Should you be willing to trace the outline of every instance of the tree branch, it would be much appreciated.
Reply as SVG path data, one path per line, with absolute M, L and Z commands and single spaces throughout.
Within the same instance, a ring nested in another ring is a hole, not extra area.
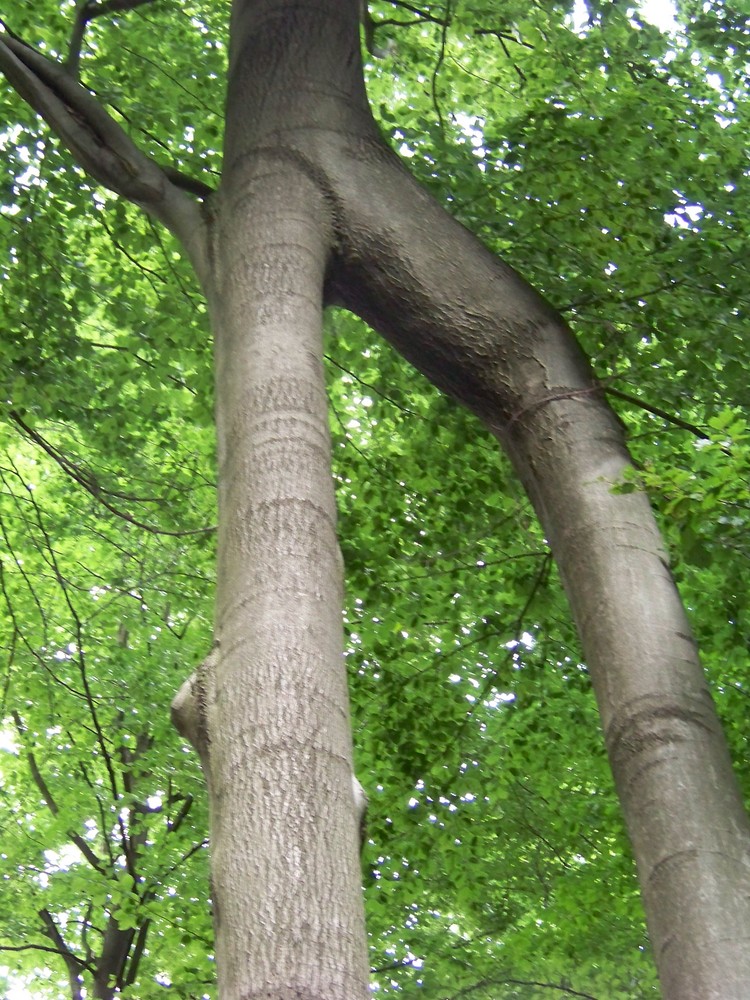
M 40 770 L 33 752 L 27 749 L 26 754 L 33 780 L 53 816 L 57 816 L 59 812 L 59 807 Z M 68 835 L 73 843 L 93 868 L 101 874 L 107 874 L 102 863 L 84 838 L 72 831 L 68 831 Z M 18 713 L 14 711 L 12 715 L 17 729 L 22 740 L 26 729 Z
M 89 0 L 78 0 L 77 8 L 69 43 L 68 52 L 64 65 L 69 72 L 77 78 L 79 70 L 81 47 L 88 19 L 86 12 L 89 5 Z
M 126 975 L 124 975 L 124 986 L 129 986 L 133 984 L 137 977 L 140 964 L 145 948 L 151 924 L 151 920 L 147 918 L 138 930 L 137 936 L 128 964 L 128 970 Z
M 514 43 L 534 51 L 535 46 L 531 43 L 527 42 L 519 36 L 498 29 L 480 28 L 473 31 L 476 36 L 484 36 L 491 35 L 497 38 L 501 43 L 505 40 Z M 503 47 L 507 55 L 507 50 L 504 45 Z
M 156 212 L 165 195 L 166 179 L 158 167 L 135 146 L 131 140 L 88 91 L 70 77 L 63 67 L 53 62 L 20 40 L 7 34 L 0 44 L 0 66 L 13 86 L 34 110 L 42 116 L 65 143 L 81 165 L 96 180 L 127 198 Z
M 171 183 L 181 189 L 204 200 L 214 193 L 215 189 L 210 186 L 199 179 L 186 174 L 179 170 L 167 165 L 160 168 Z
M 85 965 L 67 946 L 50 912 L 46 909 L 40 909 L 38 914 L 42 921 L 45 933 L 56 947 L 58 953 L 65 963 L 67 970 L 72 1000 L 82 1000 L 82 993 L 80 979 L 80 974 Z
M 10 411 L 9 417 L 20 429 L 26 437 L 45 451 L 60 467 L 68 475 L 111 513 L 125 521 L 152 534 L 179 537 L 210 533 L 216 530 L 214 526 L 192 529 L 176 530 L 157 527 L 142 521 L 122 510 L 106 499 L 107 495 L 120 498 L 118 494 L 102 488 L 94 475 L 71 461 L 41 435 L 26 423 L 17 411 Z M 165 502 L 157 498 L 120 497 L 139 502 Z
M 71 74 L 77 77 L 80 61 L 80 50 L 87 25 L 94 19 L 107 14 L 127 11 L 154 2 L 154 0 L 98 0 L 79 0 L 69 46 L 68 55 L 65 61 L 65 67 Z
M 485 991 L 489 986 L 508 985 L 519 985 L 559 992 L 571 997 L 582 998 L 586 1000 L 598 1000 L 595 996 L 558 984 L 546 982 L 521 980 L 509 977 L 503 977 L 484 980 L 460 990 L 452 995 L 448 1000 L 458 1000 L 458 998 L 467 996 L 476 991 Z
M 39 951 L 48 954 L 60 955 L 60 950 L 54 947 L 30 943 L 22 945 L 4 945 L 0 944 L 0 954 L 5 952 L 14 953 L 26 951 Z
M 691 433 L 698 438 L 703 440 L 710 439 L 710 434 L 696 425 L 686 421 L 658 407 L 604 383 L 603 388 L 606 393 L 633 405 Z
M 208 278 L 205 220 L 200 208 L 168 178 L 164 171 L 138 147 L 91 93 L 78 83 L 64 66 L 49 59 L 18 38 L 0 21 L 4 30 L 0 37 L 0 68 L 16 91 L 48 124 L 80 164 L 95 180 L 136 204 L 167 227 L 183 244 L 201 281 L 205 283 Z
M 28 499 L 33 511 L 36 525 L 43 541 L 43 550 L 48 565 L 61 591 L 63 600 L 71 616 L 75 638 L 76 656 L 85 700 L 108 777 L 113 800 L 115 803 L 121 797 L 113 761 L 98 713 L 96 701 L 89 680 L 84 650 L 85 646 L 83 635 L 84 631 L 82 621 L 71 596 L 69 584 L 62 572 L 56 551 L 49 534 L 40 508 L 32 490 Z
M 447 19 L 436 16 L 421 8 L 404 0 L 391 0 L 392 5 L 402 9 L 407 10 L 416 15 L 423 21 L 428 21 L 440 24 L 445 24 Z

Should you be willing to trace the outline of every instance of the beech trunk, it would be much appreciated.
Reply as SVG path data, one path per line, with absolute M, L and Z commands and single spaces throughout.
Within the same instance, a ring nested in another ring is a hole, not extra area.
M 325 190 L 296 151 L 307 146 L 310 129 L 337 124 L 342 44 L 351 58 L 358 49 L 358 13 L 351 3 L 330 4 L 330 13 L 318 7 L 257 2 L 234 4 L 224 166 L 212 236 L 212 269 L 207 293 L 215 335 L 219 495 L 218 577 L 214 650 L 191 683 L 193 738 L 201 753 L 210 795 L 213 904 L 220 997 L 277 1000 L 351 1000 L 368 996 L 368 973 L 361 886 L 358 822 L 352 790 L 352 753 L 342 628 L 343 568 L 337 538 L 322 349 L 323 287 L 334 234 L 333 208 Z
M 227 132 L 227 161 L 222 190 L 218 268 L 235 277 L 211 295 L 219 343 L 233 329 L 231 349 L 218 357 L 219 426 L 222 439 L 248 403 L 249 386 L 269 407 L 296 340 L 319 371 L 319 310 L 323 301 L 341 303 L 366 319 L 437 385 L 478 414 L 507 449 L 542 521 L 565 583 L 599 702 L 607 747 L 638 864 L 648 921 L 666 997 L 743 998 L 750 993 L 748 826 L 723 737 L 648 501 L 642 493 L 617 493 L 628 459 L 623 434 L 572 335 L 560 317 L 509 267 L 497 259 L 416 185 L 380 139 L 363 97 L 354 2 L 339 0 L 323 9 L 273 1 L 236 0 L 234 10 Z M 267 597 L 238 596 L 244 585 L 220 560 L 220 591 L 242 607 L 278 606 L 289 552 L 287 515 L 274 523 L 261 549 L 278 553 L 268 562 L 266 579 L 252 572 L 252 593 L 262 586 Z M 329 471 L 313 467 L 313 454 L 304 446 L 282 459 L 296 471 L 274 501 L 296 521 L 300 479 L 316 483 L 308 503 L 315 510 Z M 222 487 L 223 520 L 239 522 L 231 534 L 260 535 L 259 512 L 248 505 L 249 482 Z M 315 592 L 334 572 L 335 559 L 320 552 L 320 538 L 329 536 L 333 507 L 323 521 L 305 520 L 316 541 L 309 553 L 310 580 L 295 583 L 296 592 Z M 314 775 L 323 794 L 315 824 L 331 822 L 323 803 L 333 801 L 351 822 L 343 766 L 333 777 Z M 316 746 L 320 725 L 337 732 L 345 694 L 328 702 L 328 723 L 299 714 L 291 726 L 306 744 Z M 233 739 L 228 740 L 222 794 L 235 801 L 236 756 L 249 713 L 243 712 Z M 256 340 L 259 329 L 271 360 L 259 383 L 260 360 L 253 356 L 246 372 L 236 340 Z M 248 640 L 223 638 L 228 624 L 219 599 L 216 634 L 234 651 L 240 674 L 246 677 Z M 277 850 L 303 856 L 310 850 L 299 822 L 287 822 Z M 301 419 L 281 402 L 287 438 L 304 442 L 312 418 Z M 288 652 L 270 652 L 284 631 L 274 626 L 265 638 L 272 662 L 283 662 L 293 685 Z M 226 691 L 221 720 L 242 686 L 229 668 L 218 687 Z M 220 847 L 214 825 L 214 874 L 240 841 Z M 258 701 L 267 679 L 253 666 L 247 694 Z M 345 955 L 338 949 L 339 982 L 355 997 L 356 974 L 344 976 Z M 275 808 L 289 810 L 302 788 L 280 790 Z M 351 870 L 341 869 L 335 895 L 351 891 Z M 309 995 L 318 995 L 316 974 L 309 968 L 302 978 Z M 322 926 L 329 927 L 321 898 L 312 906 Z M 237 934 L 219 918 L 217 934 Z M 336 598 L 333 586 L 315 609 Z M 257 775 L 258 764 L 252 756 L 244 764 Z M 275 744 L 269 757 L 284 760 Z M 266 879 L 274 867 L 262 861 Z
M 420 189 L 380 138 L 366 102 L 359 48 L 359 0 L 233 0 L 224 171 L 220 188 L 199 210 L 131 141 L 84 90 L 42 56 L 9 35 L 0 40 L 0 64 L 20 93 L 46 118 L 91 174 L 168 225 L 181 240 L 207 295 L 215 334 L 219 481 L 219 557 L 214 649 L 175 700 L 175 719 L 201 754 L 208 783 L 211 815 L 212 886 L 220 996 L 225 1000 L 363 1000 L 368 991 L 341 618 L 342 568 L 336 535 L 321 351 L 322 312 L 326 303 L 341 303 L 364 318 L 439 387 L 475 412 L 507 450 L 537 510 L 564 580 L 598 701 L 609 756 L 636 857 L 656 959 L 666 1000 L 746 1000 L 750 992 L 750 831 L 724 740 L 648 501 L 643 494 L 616 492 L 629 462 L 623 434 L 569 329 L 535 291 Z

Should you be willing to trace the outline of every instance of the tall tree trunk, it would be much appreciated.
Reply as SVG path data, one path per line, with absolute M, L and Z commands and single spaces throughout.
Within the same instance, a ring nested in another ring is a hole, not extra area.
M 364 317 L 435 383 L 479 415 L 507 449 L 546 530 L 573 608 L 600 707 L 608 751 L 638 864 L 651 936 L 666 998 L 744 1000 L 750 993 L 750 953 L 745 940 L 750 921 L 750 831 L 721 731 L 648 502 L 641 493 L 616 493 L 629 462 L 621 430 L 572 335 L 560 317 L 508 266 L 499 261 L 416 185 L 380 140 L 362 96 L 352 2 L 337 0 L 324 13 L 271 0 L 257 5 L 236 1 L 227 125 L 227 157 L 218 260 L 235 282 L 218 281 L 214 307 L 220 343 L 232 328 L 231 347 L 219 347 L 219 416 L 222 453 L 237 432 L 221 424 L 244 407 L 220 399 L 242 394 L 231 386 L 274 383 L 285 364 L 279 350 L 281 332 L 275 324 L 267 375 L 259 376 L 260 358 L 254 355 L 247 372 L 242 357 L 250 317 L 298 316 L 317 329 L 319 282 L 327 246 L 334 248 L 326 272 L 326 294 Z M 259 487 L 236 477 L 222 456 L 222 517 L 240 519 L 233 530 L 261 538 L 264 509 L 242 497 Z M 221 594 L 233 595 L 231 607 L 247 600 L 230 555 L 237 543 L 224 540 L 220 566 Z M 219 810 L 214 806 L 214 878 L 239 827 L 225 836 Z M 223 739 L 228 765 L 220 780 L 233 788 L 244 730 L 237 727 L 233 741 Z M 306 446 L 284 459 L 323 489 L 323 466 L 312 468 Z M 270 551 L 276 531 L 286 551 L 288 529 L 279 522 L 251 561 Z M 278 288 L 250 279 L 239 260 L 275 278 Z M 218 689 L 233 699 L 238 677 L 222 670 Z M 219 892 L 219 937 L 243 923 L 225 923 L 223 893 Z M 280 809 L 288 799 L 282 792 L 263 801 Z M 327 574 L 332 558 L 317 549 L 308 558 L 323 559 Z M 220 962 L 238 960 L 236 950 L 219 951 Z M 278 576 L 267 600 L 278 601 Z M 222 626 L 224 598 L 220 596 L 217 621 Z M 263 579 L 251 572 L 251 590 Z M 263 847 L 275 859 L 279 847 Z
M 352 790 L 352 754 L 342 630 L 342 563 L 337 538 L 322 350 L 323 285 L 333 231 L 330 200 L 294 150 L 306 145 L 310 129 L 337 126 L 343 67 L 358 56 L 357 9 L 348 1 L 306 6 L 244 1 L 234 4 L 223 176 L 213 243 L 214 266 L 208 293 L 216 343 L 216 406 L 219 472 L 219 555 L 214 650 L 178 704 L 178 716 L 200 749 L 210 790 L 212 887 L 220 995 L 228 999 L 353 1000 L 369 995 L 357 825 Z

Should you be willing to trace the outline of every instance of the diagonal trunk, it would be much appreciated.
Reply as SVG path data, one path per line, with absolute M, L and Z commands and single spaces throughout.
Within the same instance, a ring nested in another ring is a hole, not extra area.
M 555 555 L 578 627 L 596 693 L 612 769 L 635 852 L 650 932 L 666 998 L 740 1000 L 750 995 L 750 831 L 724 739 L 650 506 L 643 492 L 614 493 L 630 463 L 622 432 L 570 331 L 561 319 L 518 275 L 491 254 L 415 185 L 388 151 L 364 157 L 346 141 L 326 154 L 327 181 L 339 199 L 340 240 L 332 287 L 337 297 L 390 339 L 430 379 L 477 414 L 505 446 L 533 502 Z

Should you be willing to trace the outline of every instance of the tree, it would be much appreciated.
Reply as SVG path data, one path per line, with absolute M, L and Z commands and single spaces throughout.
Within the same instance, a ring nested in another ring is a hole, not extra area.
M 68 57 L 60 62 L 29 45 L 25 20 L 3 35 L 2 66 L 14 89 L 49 123 L 90 178 L 138 206 L 175 236 L 204 293 L 215 339 L 219 515 L 215 645 L 175 700 L 176 723 L 200 753 L 210 799 L 213 906 L 220 993 L 227 996 L 359 996 L 367 989 L 355 808 L 351 793 L 351 736 L 341 649 L 341 562 L 337 543 L 321 338 L 323 305 L 338 304 L 362 317 L 444 392 L 470 409 L 503 444 L 539 516 L 567 590 L 600 710 L 609 756 L 638 866 L 656 960 L 665 996 L 744 996 L 750 976 L 741 930 L 748 925 L 747 824 L 729 758 L 650 508 L 629 464 L 621 427 L 561 315 L 418 186 L 380 136 L 365 97 L 360 59 L 358 4 L 336 0 L 324 8 L 260 0 L 232 7 L 221 184 L 210 187 L 159 161 L 162 125 L 144 149 L 129 137 L 137 104 L 120 109 L 118 58 L 100 78 L 104 15 L 153 5 L 128 2 L 78 5 Z M 567 30 L 571 52 L 617 54 L 639 85 L 665 88 L 653 66 L 626 55 L 653 32 L 604 4 L 598 7 L 598 48 L 578 45 L 558 16 L 529 25 L 510 4 L 501 22 L 480 4 L 439 14 L 396 3 L 438 29 L 438 56 L 430 89 L 436 94 L 450 30 L 492 33 L 508 55 L 509 71 L 525 86 L 533 68 L 521 60 L 533 34 Z M 10 394 L 14 424 L 37 446 L 48 445 L 47 424 L 67 420 L 87 434 L 93 422 L 58 388 L 40 404 L 23 378 Z M 133 776 L 149 746 L 136 727 L 128 733 L 135 749 L 108 766 L 115 803 L 124 791 L 140 802 Z M 102 486 L 55 444 L 47 452 L 98 499 Z M 85 959 L 89 917 L 82 921 L 82 953 L 67 950 L 71 984 L 95 962 Z M 46 558 L 74 624 L 78 615 L 50 542 Z M 69 335 L 73 364 L 95 349 L 72 325 Z M 507 166 L 524 146 L 522 114 L 507 142 Z M 143 844 L 132 804 L 126 840 L 135 858 Z M 171 328 L 143 360 L 147 366 L 174 348 Z M 565 100 L 544 102 L 551 133 L 565 115 Z M 194 119 L 176 114 L 179 143 L 193 145 Z M 119 201 L 112 236 L 120 240 L 133 222 Z M 109 489 L 109 506 L 149 501 Z M 368 22 L 371 47 L 392 18 Z M 93 995 L 112 996 L 110 965 Z M 14 362 L 23 372 L 31 342 L 15 347 Z M 210 16 L 200 10 L 193 26 L 211 36 Z M 398 124 L 393 135 L 408 146 L 416 131 Z M 217 58 L 217 33 L 206 47 L 206 71 Z M 81 636 L 70 651 L 85 678 Z M 141 884 L 131 869 L 123 899 Z M 445 121 L 437 120 L 436 143 L 445 142 Z M 138 229 L 140 240 L 160 238 L 155 230 Z M 76 78 L 91 61 L 86 88 Z M 743 428 L 734 421 L 732 435 L 742 445 Z M 17 727 L 22 739 L 28 724 L 19 712 Z M 55 793 L 36 782 L 48 805 Z M 92 314 L 94 298 L 76 307 Z M 82 691 L 92 718 L 97 705 Z M 115 931 L 133 931 L 119 918 Z

